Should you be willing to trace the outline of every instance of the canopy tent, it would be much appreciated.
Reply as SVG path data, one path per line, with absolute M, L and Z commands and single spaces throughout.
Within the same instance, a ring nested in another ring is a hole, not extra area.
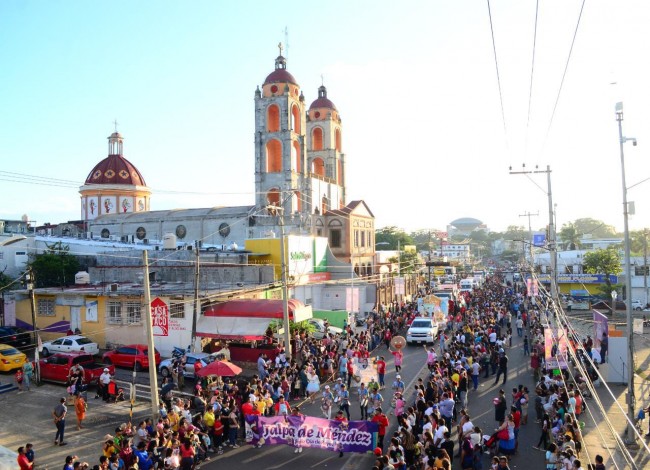
M 242 369 L 236 365 L 224 360 L 222 361 L 214 361 L 206 366 L 201 368 L 196 374 L 201 377 L 210 376 L 216 376 L 229 377 L 233 376 L 238 375 L 242 372 Z
M 283 300 L 253 299 L 245 300 L 234 300 L 213 305 L 205 309 L 202 316 L 197 320 L 197 336 L 229 340 L 264 340 L 266 330 L 271 322 L 283 319 Z M 288 300 L 290 320 L 298 322 L 306 320 L 312 317 L 312 308 L 295 299 Z

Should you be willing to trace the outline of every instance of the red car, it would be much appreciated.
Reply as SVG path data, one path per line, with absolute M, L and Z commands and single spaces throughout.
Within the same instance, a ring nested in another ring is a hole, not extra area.
M 130 345 L 122 346 L 116 349 L 103 354 L 103 362 L 106 364 L 112 364 L 133 369 L 140 371 L 149 367 L 148 346 L 144 344 L 134 344 Z M 156 367 L 161 361 L 160 353 L 155 349 L 155 357 Z

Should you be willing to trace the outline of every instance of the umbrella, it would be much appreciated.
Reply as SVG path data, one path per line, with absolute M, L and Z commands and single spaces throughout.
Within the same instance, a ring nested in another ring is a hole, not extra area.
M 238 375 L 242 372 L 241 368 L 227 361 L 223 360 L 224 361 L 215 361 L 200 369 L 196 374 L 201 377 L 210 376 L 221 376 L 226 377 Z

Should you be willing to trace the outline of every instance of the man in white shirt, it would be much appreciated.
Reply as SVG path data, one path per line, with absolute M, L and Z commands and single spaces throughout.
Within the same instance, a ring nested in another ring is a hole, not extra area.
M 108 368 L 104 368 L 103 373 L 99 376 L 98 387 L 97 393 L 95 397 L 96 399 L 101 396 L 105 400 L 107 399 L 108 387 L 109 382 L 110 384 L 111 376 Z
M 438 422 L 438 426 L 435 432 L 434 437 L 434 444 L 437 448 L 442 441 L 443 441 L 445 433 L 449 431 L 443 419 L 439 419 Z

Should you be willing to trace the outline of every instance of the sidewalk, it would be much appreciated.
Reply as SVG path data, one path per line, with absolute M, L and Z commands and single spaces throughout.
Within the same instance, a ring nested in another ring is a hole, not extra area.
M 650 468 L 650 455 L 643 446 L 636 446 L 622 447 L 615 437 L 613 433 L 599 409 L 596 400 L 586 400 L 587 410 L 580 418 L 587 424 L 583 430 L 583 436 L 586 452 L 593 460 L 597 453 L 604 457 L 606 467 L 633 468 L 632 464 L 625 457 L 625 450 L 630 453 L 637 468 Z M 622 437 L 627 426 L 627 422 L 621 409 L 627 414 L 627 386 L 622 384 L 607 384 L 614 395 L 620 409 L 604 385 L 597 388 L 598 395 L 617 435 Z M 650 368 L 650 335 L 635 335 L 634 342 L 636 371 L 647 372 Z M 636 373 L 635 380 L 636 413 L 642 407 L 650 405 L 650 381 Z M 570 317 L 571 323 L 575 330 L 582 334 L 593 334 L 593 323 L 586 319 Z M 648 432 L 648 418 L 646 418 L 643 435 Z M 616 324 L 616 329 L 626 331 L 625 325 Z M 583 462 L 590 463 L 585 455 Z M 646 445 L 649 440 L 645 438 Z M 593 413 L 593 418 L 589 412 Z

